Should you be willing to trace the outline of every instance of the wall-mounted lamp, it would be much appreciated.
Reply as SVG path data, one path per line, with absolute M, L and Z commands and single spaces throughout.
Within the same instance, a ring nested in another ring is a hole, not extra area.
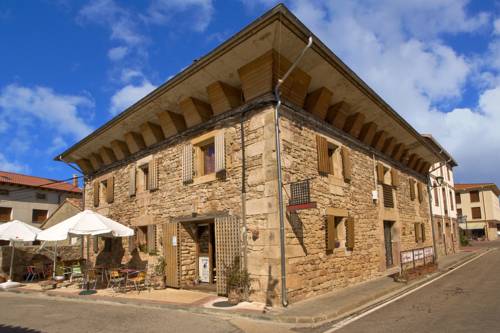
M 434 179 L 436 179 L 436 184 L 434 184 L 430 187 L 434 188 L 439 187 L 443 185 L 444 177 L 442 176 L 438 176 Z

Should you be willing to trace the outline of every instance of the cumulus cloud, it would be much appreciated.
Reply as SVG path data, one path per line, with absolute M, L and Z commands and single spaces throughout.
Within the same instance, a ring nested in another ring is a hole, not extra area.
M 122 46 L 118 46 L 120 47 L 115 47 L 110 49 L 108 52 L 108 58 L 113 61 L 116 61 L 121 60 L 127 55 L 128 51 L 128 47 Z
M 119 90 L 112 96 L 111 101 L 110 114 L 115 115 L 123 111 L 127 108 L 135 103 L 150 92 L 156 88 L 156 87 L 147 80 L 144 80 L 140 85 L 134 85 L 130 84 L 125 86 Z
M 145 22 L 150 23 L 163 25 L 172 21 L 173 18 L 178 18 L 180 13 L 184 16 L 183 21 L 187 22 L 186 26 L 191 28 L 196 31 L 204 31 L 208 26 L 212 18 L 214 11 L 212 0 L 153 0 L 148 10 L 147 14 L 142 16 Z M 176 19 L 177 24 L 180 20 Z
M 51 88 L 38 86 L 32 87 L 27 87 L 16 84 L 10 84 L 0 90 L 0 112 L 2 116 L 10 122 L 16 122 L 18 127 L 24 127 L 21 125 L 31 123 L 33 120 L 49 127 L 58 133 L 79 139 L 91 132 L 91 128 L 82 117 L 79 113 L 80 110 L 94 106 L 94 102 L 87 96 L 81 95 L 65 95 L 54 92 Z
M 20 173 L 28 173 L 30 172 L 30 168 L 26 165 L 21 163 L 8 161 L 4 154 L 0 153 L 0 170 L 2 171 L 6 171 Z
M 494 34 L 499 35 L 500 35 L 500 18 L 494 21 Z

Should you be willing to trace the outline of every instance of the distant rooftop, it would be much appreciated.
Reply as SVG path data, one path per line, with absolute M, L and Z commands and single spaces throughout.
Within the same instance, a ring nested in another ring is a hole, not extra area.
M 497 196 L 500 196 L 500 191 L 496 184 L 494 183 L 468 183 L 464 184 L 455 184 L 455 190 L 457 191 L 461 191 L 465 192 L 475 190 L 490 190 L 494 192 Z
M 73 186 L 73 184 L 64 181 L 60 181 L 51 179 L 16 173 L 3 171 L 0 171 L 0 184 L 9 184 L 14 185 L 31 187 L 49 190 L 78 193 L 81 193 L 81 188 Z

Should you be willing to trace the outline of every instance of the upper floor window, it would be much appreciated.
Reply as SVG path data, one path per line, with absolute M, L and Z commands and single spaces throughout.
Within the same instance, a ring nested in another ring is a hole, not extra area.
M 321 175 L 334 175 L 344 179 L 345 182 L 350 182 L 352 173 L 352 167 L 350 154 L 350 150 L 344 146 L 340 147 L 340 146 L 328 140 L 324 136 L 317 135 L 316 140 L 318 164 L 318 170 Z
M 457 212 L 457 216 L 462 216 L 463 212 L 462 214 L 462 209 L 459 209 L 458 207 Z
M 461 195 L 458 193 L 456 193 L 455 196 L 455 200 L 456 204 L 461 204 Z
M 438 206 L 439 208 L 439 202 L 438 191 L 437 187 L 434 187 L 434 191 L 433 189 L 434 194 L 434 198 L 435 206 Z
M 45 200 L 47 199 L 47 195 L 44 193 L 36 193 L 36 199 L 41 200 Z
M 7 222 L 11 220 L 12 218 L 12 208 L 10 207 L 0 207 L 0 222 Z
M 470 198 L 470 202 L 479 202 L 480 200 L 479 195 L 479 191 L 471 191 L 470 193 L 469 191 Z
M 194 145 L 195 151 L 195 158 L 196 162 L 195 169 L 195 176 L 202 176 L 207 175 L 215 173 L 215 143 L 213 137 L 206 141 L 198 143 L 199 144 Z
M 40 223 L 44 222 L 47 218 L 48 216 L 48 212 L 47 210 L 33 209 L 32 214 L 32 223 Z
M 149 164 L 144 164 L 138 168 L 139 170 L 138 169 L 140 176 L 140 180 L 138 183 L 138 184 L 144 191 L 148 191 L 150 187 L 150 181 Z
M 454 198 L 453 193 L 450 189 L 449 193 L 450 203 L 450 208 L 453 212 L 454 209 L 453 196 Z
M 482 217 L 481 212 L 481 208 L 479 207 L 472 207 L 471 210 L 472 219 L 481 219 Z
M 8 196 L 9 194 L 9 190 L 5 189 L 0 189 L 0 195 L 3 195 Z

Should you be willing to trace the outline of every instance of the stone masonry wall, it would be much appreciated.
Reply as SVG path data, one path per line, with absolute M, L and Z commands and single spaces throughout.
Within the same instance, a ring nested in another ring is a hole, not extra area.
M 427 191 L 424 185 L 423 201 L 419 204 L 418 197 L 413 201 L 410 199 L 409 178 L 422 181 L 388 160 L 376 158 L 388 166 L 398 168 L 400 177 L 400 184 L 395 191 L 395 208 L 384 208 L 381 200 L 376 203 L 372 200 L 372 192 L 376 185 L 381 199 L 382 188 L 376 183 L 373 157 L 366 150 L 343 139 L 326 133 L 323 129 L 295 116 L 295 111 L 287 111 L 281 121 L 283 149 L 284 183 L 286 187 L 291 182 L 310 179 L 311 201 L 317 202 L 317 208 L 298 211 L 297 214 L 288 214 L 286 223 L 287 239 L 287 285 L 290 300 L 294 301 L 365 281 L 394 272 L 396 270 L 386 270 L 383 223 L 384 220 L 395 221 L 392 234 L 394 263 L 397 271 L 400 251 L 432 245 Z M 327 137 L 339 147 L 344 146 L 350 149 L 352 168 L 352 178 L 350 182 L 344 182 L 341 170 L 335 170 L 335 175 L 319 175 L 315 137 L 318 133 Z M 330 254 L 326 250 L 326 225 L 325 210 L 330 207 L 347 210 L 349 216 L 354 217 L 355 231 L 355 245 L 352 251 L 342 248 L 336 248 Z M 424 243 L 415 241 L 414 222 L 426 223 Z

